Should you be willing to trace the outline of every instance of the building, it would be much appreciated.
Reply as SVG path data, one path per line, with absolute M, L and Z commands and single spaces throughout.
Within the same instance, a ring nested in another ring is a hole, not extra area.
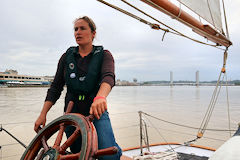
M 50 81 L 44 79 L 44 77 L 38 76 L 21 75 L 18 74 L 17 70 L 13 70 L 9 69 L 11 70 L 7 70 L 4 72 L 0 72 L 0 84 L 7 85 L 49 85 L 50 83 Z

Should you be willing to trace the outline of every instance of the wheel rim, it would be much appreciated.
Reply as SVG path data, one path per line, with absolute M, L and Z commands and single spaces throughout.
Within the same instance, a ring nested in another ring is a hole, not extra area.
M 70 113 L 72 114 L 67 114 L 60 117 L 51 122 L 38 133 L 29 145 L 22 156 L 21 160 L 59 160 L 63 159 L 80 160 L 90 159 L 94 154 L 97 150 L 97 137 L 95 129 L 92 123 L 87 120 L 84 116 L 78 114 Z M 82 144 L 80 153 L 70 154 L 67 150 L 71 144 L 81 135 L 82 139 Z M 76 129 L 74 133 L 65 141 L 63 141 L 63 136 L 66 126 L 74 126 Z M 54 143 L 50 145 L 50 139 L 54 139 Z M 52 136 L 56 134 L 56 139 Z

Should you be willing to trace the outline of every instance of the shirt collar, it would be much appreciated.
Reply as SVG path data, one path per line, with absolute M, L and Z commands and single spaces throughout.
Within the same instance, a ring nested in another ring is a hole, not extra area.
M 74 55 L 76 56 L 80 56 L 81 57 L 78 51 L 79 51 L 79 46 L 77 46 L 74 51 Z M 94 52 L 96 48 L 93 44 L 93 46 L 92 51 L 86 56 L 84 57 L 88 57 L 91 56 Z

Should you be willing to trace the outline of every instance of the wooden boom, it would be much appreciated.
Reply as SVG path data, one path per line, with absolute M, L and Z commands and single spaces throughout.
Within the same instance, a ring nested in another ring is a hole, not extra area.
M 172 3 L 168 0 L 140 0 L 142 1 L 153 7 L 170 16 L 178 20 L 188 26 L 192 28 L 194 32 L 206 38 L 211 41 L 216 43 L 216 44 L 228 47 L 233 44 L 232 43 L 227 37 L 211 27 L 210 25 L 205 25 L 200 22 L 186 12 L 182 10 L 177 6 Z

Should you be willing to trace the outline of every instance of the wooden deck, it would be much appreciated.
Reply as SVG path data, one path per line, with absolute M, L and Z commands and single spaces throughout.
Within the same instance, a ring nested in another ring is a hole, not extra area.
M 133 160 L 133 159 L 127 156 L 123 155 L 122 155 L 120 159 L 121 160 Z

